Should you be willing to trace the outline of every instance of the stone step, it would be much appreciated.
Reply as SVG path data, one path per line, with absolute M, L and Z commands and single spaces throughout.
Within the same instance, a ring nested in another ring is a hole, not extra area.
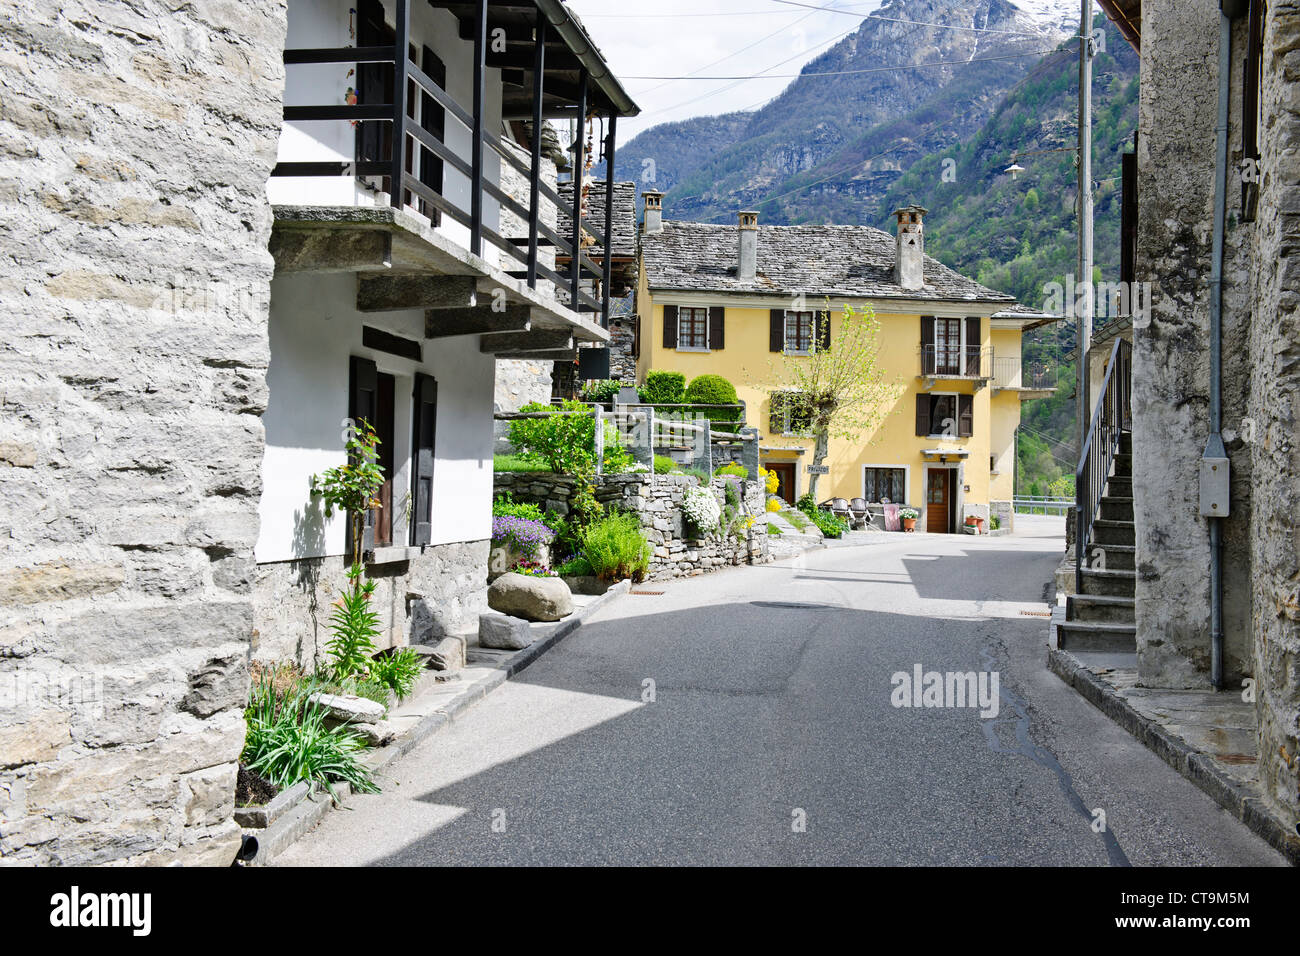
M 1128 476 L 1119 476 L 1113 475 L 1108 479 L 1105 491 L 1106 495 L 1111 496 L 1132 498 L 1132 478 Z
M 1134 624 L 1120 623 L 1070 621 L 1058 625 L 1058 644 L 1063 649 L 1074 651 L 1136 652 L 1136 629 Z
M 1120 477 L 1131 477 L 1132 473 L 1132 454 L 1120 452 L 1115 455 L 1114 462 L 1113 474 Z
M 1119 452 L 1130 456 L 1132 452 L 1132 432 L 1125 431 L 1120 433 Z
M 1087 548 L 1085 562 L 1085 566 L 1103 569 L 1131 571 L 1135 570 L 1135 546 L 1131 545 L 1093 543 Z
M 1102 497 L 1100 501 L 1100 517 L 1105 519 L 1127 521 L 1132 522 L 1134 518 L 1133 509 L 1133 497 L 1114 496 L 1109 494 Z
M 1092 527 L 1092 542 L 1099 545 L 1133 545 L 1135 541 L 1135 523 L 1131 520 L 1119 520 L 1099 518 L 1094 521 Z
M 1135 599 L 1130 597 L 1103 595 L 1077 594 L 1067 597 L 1067 617 L 1069 621 L 1103 623 L 1133 624 L 1135 620 Z
M 1082 593 L 1090 595 L 1118 596 L 1131 598 L 1135 596 L 1136 572 L 1131 570 L 1121 570 L 1085 568 L 1082 575 Z

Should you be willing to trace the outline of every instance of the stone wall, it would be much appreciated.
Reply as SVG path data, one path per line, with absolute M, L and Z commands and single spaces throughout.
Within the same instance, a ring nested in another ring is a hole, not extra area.
M 377 643 L 380 649 L 432 642 L 446 635 L 475 630 L 478 613 L 486 610 L 488 540 L 413 548 L 385 549 L 396 554 L 381 563 L 367 565 L 367 578 L 377 584 L 372 604 L 380 616 L 381 638 Z M 265 661 L 291 660 L 312 669 L 327 656 L 326 644 L 330 638 L 328 623 L 333 604 L 346 589 L 345 558 L 340 556 L 259 564 L 256 569 L 256 606 L 251 657 Z
M 1133 487 L 1136 528 L 1138 677 L 1147 686 L 1184 688 L 1207 687 L 1210 679 L 1210 553 L 1207 520 L 1199 514 L 1199 463 L 1208 433 L 1209 369 L 1209 273 L 1212 236 L 1217 88 L 1217 0 L 1144 0 L 1139 117 L 1139 173 L 1138 280 L 1152 283 L 1152 311 L 1148 324 L 1135 319 L 1132 410 L 1134 419 Z M 1238 222 L 1239 189 L 1230 189 L 1223 303 L 1223 421 L 1232 471 L 1232 517 L 1224 522 L 1225 677 L 1234 684 L 1253 671 L 1250 614 L 1252 559 L 1249 537 L 1252 470 L 1250 451 L 1240 437 L 1250 386 L 1250 363 L 1232 360 L 1248 354 L 1250 318 L 1250 228 Z M 1232 103 L 1240 104 L 1240 59 L 1245 43 L 1244 20 L 1235 35 Z M 1233 120 L 1229 142 L 1240 143 L 1239 123 Z
M 766 563 L 772 560 L 768 547 L 766 524 L 759 520 L 742 537 L 714 534 L 701 539 L 690 538 L 680 507 L 686 489 L 700 485 L 695 477 L 664 475 L 620 475 L 597 478 L 596 496 L 605 506 L 636 512 L 653 548 L 648 579 L 655 580 L 697 575 L 723 566 Z M 495 481 L 496 494 L 510 493 L 516 501 L 533 502 L 560 515 L 567 514 L 575 483 L 573 477 L 549 474 L 523 473 L 497 473 Z M 761 519 L 766 499 L 756 481 L 739 482 L 743 512 Z M 724 477 L 710 483 L 719 504 L 725 502 Z
M 0 857 L 32 864 L 154 863 L 229 864 L 239 847 L 239 831 L 232 819 L 237 756 L 242 748 L 263 443 L 271 216 L 265 193 L 281 123 L 285 7 L 274 0 L 34 4 L 0 0 L 0 223 L 6 260 L 0 284 L 7 343 L 0 353 L 0 497 L 5 549 L 0 561 L 0 599 L 6 622 L 0 645 Z
M 1254 264 L 1255 303 L 1249 355 L 1254 369 L 1251 395 L 1253 476 L 1254 672 L 1256 679 L 1259 737 L 1259 776 L 1265 797 L 1295 823 L 1300 822 L 1300 513 L 1300 447 L 1296 437 L 1300 430 L 1300 71 L 1295 52 L 1300 46 L 1300 5 L 1293 1 L 1269 3 L 1264 47 L 1260 142 L 1263 154 L 1258 218 L 1253 226 L 1256 245 Z

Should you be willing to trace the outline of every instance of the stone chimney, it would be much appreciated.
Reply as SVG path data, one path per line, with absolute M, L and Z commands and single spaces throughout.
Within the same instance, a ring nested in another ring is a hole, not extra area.
M 924 284 L 924 243 L 923 220 L 928 211 L 921 206 L 913 204 L 895 211 L 898 223 L 894 277 L 896 284 L 905 289 L 921 289 Z
M 655 191 L 644 191 L 642 195 L 644 200 L 644 220 L 643 229 L 644 233 L 649 235 L 660 234 L 662 230 L 662 203 L 663 193 Z
M 740 211 L 738 215 L 739 219 L 738 234 L 738 263 L 737 278 L 744 280 L 753 280 L 756 275 L 757 243 L 758 233 L 758 211 Z

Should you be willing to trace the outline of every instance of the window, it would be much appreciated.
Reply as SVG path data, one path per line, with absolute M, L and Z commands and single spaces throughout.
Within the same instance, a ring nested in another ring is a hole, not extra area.
M 773 434 L 792 435 L 808 432 L 811 428 L 811 411 L 802 393 L 791 391 L 778 391 L 770 394 L 770 412 L 769 429 Z
M 813 349 L 814 312 L 809 311 L 786 311 L 785 316 L 785 328 L 784 351 L 788 353 L 810 353 Z
M 973 395 L 946 393 L 922 393 L 916 396 L 916 435 L 921 437 L 942 438 L 955 438 L 970 437 L 973 432 Z
M 890 468 L 864 467 L 864 497 L 868 502 L 877 503 L 887 499 L 895 503 L 906 502 L 906 471 L 902 468 Z
M 707 308 L 699 308 L 681 307 L 678 312 L 677 349 L 697 349 L 704 350 L 708 349 L 709 312 Z
M 935 373 L 940 374 L 956 375 L 961 374 L 962 343 L 961 338 L 961 320 L 954 318 L 935 318 Z

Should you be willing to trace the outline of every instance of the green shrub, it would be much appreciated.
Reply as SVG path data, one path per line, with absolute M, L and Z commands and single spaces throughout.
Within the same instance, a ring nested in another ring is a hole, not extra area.
M 642 402 L 649 404 L 678 404 L 685 401 L 686 381 L 684 373 L 662 370 L 654 370 L 647 373 L 645 383 L 638 387 L 638 394 Z
M 607 402 L 616 397 L 624 384 L 619 380 L 613 379 L 597 380 L 588 380 L 583 386 L 580 393 L 584 401 L 593 402 Z
M 816 503 L 811 493 L 806 493 L 797 500 L 796 507 L 805 514 L 810 516 L 817 511 Z
M 509 427 L 509 442 L 520 450 L 525 461 L 543 462 L 551 471 L 567 474 L 577 474 L 586 468 L 594 471 L 595 453 L 595 419 L 590 408 L 581 402 L 565 401 L 558 407 L 540 403 L 530 403 L 522 407 L 521 412 L 553 412 L 545 418 L 512 420 Z M 634 459 L 623 445 L 616 426 L 609 422 L 605 423 L 603 468 L 616 474 L 629 466 Z
M 514 502 L 511 492 L 505 492 L 493 502 L 492 517 L 513 517 L 522 519 L 542 522 L 549 527 L 552 516 L 548 515 L 538 504 L 527 502 Z
M 677 463 L 671 457 L 656 454 L 654 457 L 654 473 L 658 475 L 668 474 L 680 468 Z
M 808 516 L 824 535 L 831 538 L 839 538 L 850 529 L 849 523 L 843 519 L 827 511 L 817 510 Z
M 721 467 L 715 470 L 715 476 L 730 476 L 737 477 L 743 480 L 748 480 L 749 476 L 749 471 L 745 466 L 733 463 Z
M 272 681 L 264 678 L 255 684 L 245 716 L 248 728 L 240 762 L 282 790 L 302 781 L 325 787 L 337 803 L 336 783 L 347 783 L 356 792 L 379 792 L 369 770 L 358 758 L 366 750 L 363 740 L 344 726 L 326 726 L 326 708 L 308 698 L 320 688 L 312 681 L 302 681 L 285 694 L 278 693 Z
M 547 520 L 555 535 L 551 543 L 552 560 L 571 558 L 580 552 L 582 544 L 581 528 L 569 518 L 548 514 Z
M 683 468 L 679 469 L 682 474 L 691 476 L 697 478 L 701 484 L 708 484 L 710 477 L 704 469 L 692 467 L 690 468 Z
M 379 656 L 372 660 L 370 670 L 372 679 L 390 689 L 399 699 L 404 699 L 410 695 L 424 668 L 424 660 L 411 648 L 402 648 Z
M 689 403 L 710 405 L 719 404 L 737 404 L 738 398 L 734 385 L 724 377 L 714 374 L 704 374 L 692 380 L 685 393 L 685 401 Z M 740 410 L 701 409 L 699 413 L 714 423 L 729 423 L 734 427 L 722 430 L 732 430 L 742 422 Z
M 592 566 L 584 556 L 577 555 L 555 568 L 555 574 L 564 577 L 575 577 L 590 576 L 594 574 Z
M 728 379 L 716 374 L 706 374 L 697 377 L 691 381 L 685 392 L 685 399 L 687 403 L 710 404 L 737 404 L 737 393 L 735 387 Z
M 649 564 L 651 548 L 636 516 L 630 513 L 623 512 L 609 515 L 592 524 L 584 537 L 583 554 L 596 576 L 606 580 L 618 580 L 629 577 L 641 581 Z

